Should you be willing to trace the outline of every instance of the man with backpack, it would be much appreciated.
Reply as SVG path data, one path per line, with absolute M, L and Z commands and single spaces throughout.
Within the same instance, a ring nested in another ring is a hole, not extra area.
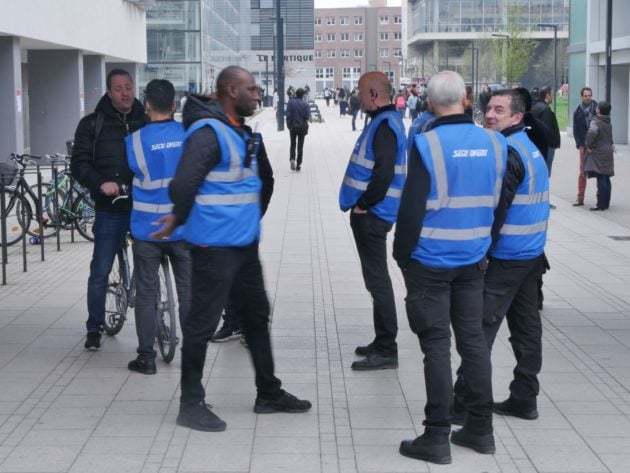
M 143 106 L 135 97 L 133 81 L 128 71 L 121 69 L 114 69 L 106 77 L 107 92 L 100 100 L 94 112 L 82 118 L 76 129 L 71 162 L 72 177 L 89 190 L 95 205 L 94 242 L 87 293 L 88 319 L 86 323 L 87 333 L 85 350 L 99 350 L 101 345 L 101 333 L 105 315 L 105 305 L 108 277 L 118 250 L 121 246 L 128 231 L 130 222 L 131 203 L 127 198 L 114 203 L 114 199 L 122 193 L 125 186 L 131 187 L 133 176 L 127 162 L 125 137 L 144 126 L 146 119 Z

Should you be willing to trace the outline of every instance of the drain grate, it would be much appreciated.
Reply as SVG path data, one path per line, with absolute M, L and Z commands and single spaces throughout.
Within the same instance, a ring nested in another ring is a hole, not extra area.
M 617 241 L 630 241 L 630 236 L 609 236 L 609 238 L 610 238 Z

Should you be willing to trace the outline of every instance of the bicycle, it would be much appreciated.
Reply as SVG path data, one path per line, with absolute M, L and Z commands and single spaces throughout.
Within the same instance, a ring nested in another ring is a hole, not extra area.
M 40 188 L 37 195 L 26 179 L 26 169 L 28 165 L 40 161 L 40 157 L 24 154 L 20 155 L 13 153 L 10 157 L 14 164 L 4 163 L 0 167 L 0 177 L 4 183 L 5 203 L 4 212 L 7 224 L 7 246 L 15 244 L 24 237 L 25 232 L 34 237 L 42 236 L 46 238 L 52 236 L 58 232 L 58 228 L 54 228 L 47 225 L 48 219 L 43 212 L 40 198 L 38 194 L 43 195 Z M 37 227 L 31 231 L 30 227 L 33 219 L 36 219 Z M 41 184 L 43 189 L 47 185 Z
M 95 215 L 94 202 L 86 189 L 77 182 L 72 180 L 68 166 L 69 156 L 60 154 L 45 155 L 55 169 L 62 164 L 64 169 L 53 174 L 51 182 L 46 185 L 47 189 L 44 200 L 44 209 L 50 219 L 46 226 L 68 230 L 74 227 L 87 241 L 95 241 L 92 231 Z
M 103 328 L 108 335 L 116 335 L 121 331 L 125 321 L 128 308 L 135 308 L 135 279 L 131 268 L 128 250 L 128 235 L 118 252 L 108 279 L 105 309 L 105 316 Z M 157 328 L 156 339 L 158 343 L 158 347 L 164 361 L 169 363 L 174 358 L 176 346 L 178 342 L 177 333 L 177 317 L 169 257 L 164 254 L 160 262 L 156 308 Z M 129 195 L 122 195 L 113 200 L 113 204 L 119 199 L 129 198 Z

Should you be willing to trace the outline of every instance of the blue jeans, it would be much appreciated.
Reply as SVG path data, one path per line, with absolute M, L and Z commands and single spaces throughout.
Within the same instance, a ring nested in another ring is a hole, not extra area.
M 611 183 L 610 176 L 601 174 L 597 174 L 597 207 L 603 210 L 605 210 L 609 208 L 610 201 L 611 197 Z
M 548 174 L 551 178 L 552 166 L 555 155 L 555 149 L 550 147 L 549 147 L 547 151 L 547 158 L 546 162 L 548 170 Z
M 183 326 L 185 318 L 190 308 L 192 263 L 188 243 L 182 240 L 169 242 L 159 242 L 135 240 L 133 244 L 134 270 L 136 289 L 135 311 L 136 331 L 138 339 L 138 347 L 137 351 L 139 359 L 155 359 L 156 353 L 153 347 L 156 337 L 156 304 L 159 270 L 163 254 L 169 255 L 176 286 L 179 305 L 179 316 L 180 326 Z
M 87 333 L 100 332 L 104 321 L 106 296 L 108 277 L 118 250 L 124 242 L 125 236 L 129 229 L 130 212 L 112 212 L 96 211 L 93 232 L 95 237 L 88 281 L 87 301 L 88 309 L 88 318 L 86 325 Z

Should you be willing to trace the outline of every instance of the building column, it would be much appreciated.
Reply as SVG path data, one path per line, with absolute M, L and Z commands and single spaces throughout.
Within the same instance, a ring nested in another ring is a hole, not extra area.
M 84 106 L 86 114 L 94 111 L 96 106 L 106 90 L 105 80 L 106 76 L 105 58 L 101 55 L 83 55 L 84 85 Z
M 81 53 L 77 50 L 28 50 L 29 99 L 30 137 L 31 153 L 38 156 L 48 153 L 66 153 L 66 140 L 73 138 L 78 122 L 84 113 L 83 86 L 83 63 Z
M 23 122 L 24 112 L 22 81 L 20 43 L 19 38 L 8 36 L 0 36 L 0 124 L 0 161 L 5 162 L 10 153 L 24 153 L 24 126 Z

